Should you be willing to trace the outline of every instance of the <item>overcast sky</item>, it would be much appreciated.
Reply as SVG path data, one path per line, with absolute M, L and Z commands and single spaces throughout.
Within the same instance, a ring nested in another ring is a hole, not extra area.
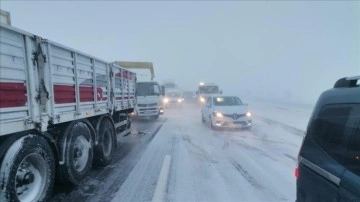
M 289 2 L 279 1 L 265 2 L 261 1 L 221 2 L 166 2 L 78 1 L 74 2 L 16 1 L 1 1 L 1 9 L 11 12 L 12 25 L 19 28 L 111 62 L 116 60 L 137 61 L 149 61 L 154 63 L 156 78 L 159 82 L 169 79 L 175 80 L 184 90 L 196 90 L 199 81 L 218 83 L 223 91 L 228 94 L 235 93 L 240 95 L 294 100 L 313 104 L 322 91 L 331 87 L 339 77 L 360 75 L 360 1 L 345 2 L 327 1 L 296 1 Z

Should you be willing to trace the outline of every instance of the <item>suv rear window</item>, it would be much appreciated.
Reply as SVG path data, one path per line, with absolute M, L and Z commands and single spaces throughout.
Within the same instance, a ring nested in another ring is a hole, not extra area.
M 309 129 L 309 132 L 318 144 L 336 160 L 348 169 L 356 174 L 360 175 L 360 104 L 334 104 L 332 105 L 327 105 L 323 107 L 318 116 L 312 123 Z

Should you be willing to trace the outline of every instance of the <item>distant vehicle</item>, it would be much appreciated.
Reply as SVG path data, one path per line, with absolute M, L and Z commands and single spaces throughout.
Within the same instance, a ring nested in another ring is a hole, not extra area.
M 137 77 L 136 78 L 136 103 L 134 115 L 138 117 L 154 118 L 157 119 L 160 115 L 164 113 L 164 110 L 162 105 L 162 101 L 164 94 L 164 89 L 157 82 L 153 80 L 154 76 L 154 71 L 153 64 L 149 62 L 133 62 L 117 61 L 113 63 L 115 64 L 136 73 Z
M 203 123 L 210 123 L 211 128 L 215 129 L 218 128 L 245 128 L 250 129 L 252 125 L 252 115 L 248 108 L 247 104 L 245 104 L 241 101 L 239 97 L 235 96 L 223 96 L 209 95 L 206 101 L 202 108 L 201 113 L 201 119 Z
M 184 99 L 188 101 L 191 100 L 195 100 L 196 98 L 196 92 L 194 91 L 184 91 L 183 93 Z
M 175 82 L 171 81 L 165 81 L 164 83 L 163 81 L 162 87 L 163 85 L 166 90 L 169 89 L 173 89 L 178 88 L 178 87 Z
M 174 89 L 170 91 L 166 91 L 165 96 L 163 100 L 163 103 L 164 107 L 175 106 L 183 106 L 184 100 L 183 94 L 182 91 Z
M 326 91 L 319 98 L 313 112 L 308 125 L 307 132 L 305 136 L 298 156 L 298 166 L 295 171 L 295 175 L 297 178 L 297 202 L 308 201 L 360 201 L 360 86 L 359 84 L 360 76 L 349 78 L 342 78 L 335 83 L 334 88 Z
M 196 92 L 197 98 L 198 105 L 199 104 L 204 104 L 209 96 L 211 95 L 218 94 L 222 94 L 222 92 L 219 88 L 218 85 L 212 83 L 208 83 L 200 82 L 200 83 Z

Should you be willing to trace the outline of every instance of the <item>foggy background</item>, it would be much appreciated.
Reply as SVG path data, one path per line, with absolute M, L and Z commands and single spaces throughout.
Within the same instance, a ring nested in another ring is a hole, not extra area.
M 199 81 L 216 82 L 225 94 L 236 94 L 247 98 L 313 104 L 322 91 L 331 88 L 338 78 L 360 74 L 360 2 L 356 1 L 351 2 L 321 1 L 312 2 L 306 1 L 287 2 L 281 1 L 263 2 L 259 1 L 225 2 L 148 2 L 94 1 L 60 2 L 30 1 L 22 2 L 1 1 L 1 9 L 11 12 L 12 25 L 16 27 L 81 51 L 110 62 L 117 60 L 134 61 L 148 61 L 154 63 L 156 81 L 173 80 L 184 90 L 196 90 Z

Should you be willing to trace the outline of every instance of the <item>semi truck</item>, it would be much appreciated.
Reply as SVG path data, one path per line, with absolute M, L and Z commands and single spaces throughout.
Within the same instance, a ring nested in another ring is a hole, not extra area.
M 149 118 L 156 119 L 164 113 L 162 102 L 165 91 L 164 87 L 159 85 L 158 82 L 154 81 L 154 68 L 152 62 L 136 62 L 120 61 L 116 61 L 112 63 L 121 67 L 132 71 L 136 73 L 136 103 L 134 115 L 140 118 Z
M 117 146 L 117 135 L 128 133 L 131 125 L 129 114 L 133 112 L 135 107 L 135 82 L 136 74 L 126 69 L 87 54 L 5 24 L 0 24 L 0 167 L 0 201 L 49 201 L 54 184 L 55 178 L 64 183 L 77 184 L 84 178 L 92 166 L 105 166 L 111 163 L 114 151 Z

